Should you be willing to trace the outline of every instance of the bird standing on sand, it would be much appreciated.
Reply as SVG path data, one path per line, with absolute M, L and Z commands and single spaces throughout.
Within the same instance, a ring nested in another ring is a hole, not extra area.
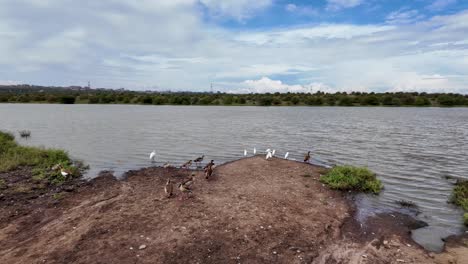
M 209 179 L 211 176 L 213 172 L 213 166 L 208 166 L 205 170 L 205 179 Z
M 169 178 L 168 181 L 167 181 L 164 189 L 167 197 L 169 198 L 172 197 L 173 193 L 173 185 L 171 180 Z
M 179 191 L 183 194 L 181 195 L 189 195 L 190 192 L 191 194 L 191 190 L 185 186 L 183 185 L 185 184 L 179 183 L 178 187 Z
M 253 150 L 253 154 L 256 155 L 256 151 L 257 152 L 255 147 Z
M 289 153 L 290 152 L 287 152 L 284 157 L 284 159 L 288 159 Z
M 150 156 L 149 157 L 152 162 L 155 162 L 156 152 L 154 149 L 150 154 Z
M 204 155 L 203 155 L 199 157 L 194 160 L 194 161 L 197 165 L 197 169 L 198 168 L 200 164 L 203 160 L 204 159 Z
M 192 160 L 190 160 L 188 161 L 181 166 L 181 168 L 185 168 L 186 169 L 190 168 L 190 167 L 192 164 Z
M 276 151 L 277 150 L 273 149 L 272 154 L 272 156 L 275 156 Z
M 247 151 L 248 150 L 244 149 L 244 156 L 247 156 Z
M 305 155 L 304 160 L 304 162 L 309 162 L 311 156 L 310 155 L 310 151 L 307 151 L 309 152 Z
M 194 179 L 193 176 L 190 176 L 190 177 L 183 181 L 182 184 L 183 185 L 187 188 L 190 189 L 190 188 L 193 184 Z
M 266 158 L 267 160 L 271 158 L 272 158 L 272 153 L 270 149 L 267 150 Z
M 214 165 L 214 160 L 212 160 L 207 164 L 206 165 L 204 168 L 205 172 L 207 168 L 210 167 L 214 166 L 215 164 Z

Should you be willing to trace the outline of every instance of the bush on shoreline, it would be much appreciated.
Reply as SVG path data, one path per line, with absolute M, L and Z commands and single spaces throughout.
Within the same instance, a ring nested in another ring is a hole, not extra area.
M 321 182 L 326 184 L 333 189 L 348 191 L 348 190 L 362 192 L 378 194 L 383 187 L 382 183 L 377 179 L 375 174 L 366 168 L 362 168 L 350 166 L 337 166 L 333 168 L 320 178 Z
M 62 150 L 22 146 L 17 144 L 12 134 L 0 131 L 0 172 L 6 172 L 17 169 L 24 166 L 32 167 L 33 177 L 34 180 L 44 180 L 50 183 L 58 185 L 66 181 L 65 177 L 61 175 L 60 170 L 61 169 L 53 168 L 55 166 L 60 165 L 65 169 L 70 171 L 73 176 L 80 176 L 80 169 L 74 165 L 66 152 Z
M 462 207 L 462 208 L 465 212 L 463 217 L 464 223 L 464 224 L 468 226 L 468 181 L 461 181 L 457 182 L 453 191 L 450 202 L 451 202 L 456 205 Z

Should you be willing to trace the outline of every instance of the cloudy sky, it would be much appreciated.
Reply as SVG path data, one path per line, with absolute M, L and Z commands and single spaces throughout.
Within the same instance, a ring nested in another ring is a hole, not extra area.
M 306 1 L 260 0 L 65 0 L 0 0 L 0 84 L 23 83 L 46 85 L 86 85 L 89 79 L 94 87 L 125 88 L 141 90 L 181 90 L 208 91 L 212 82 L 215 90 L 238 92 L 258 92 L 373 91 L 412 91 L 468 93 L 468 0 L 312 0 Z

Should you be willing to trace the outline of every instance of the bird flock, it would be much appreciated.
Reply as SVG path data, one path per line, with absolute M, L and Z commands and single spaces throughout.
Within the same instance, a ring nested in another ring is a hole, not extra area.
M 182 193 L 182 199 L 185 197 L 189 197 L 192 192 L 192 187 L 194 180 L 195 173 L 192 173 L 190 176 L 176 185 L 178 190 Z M 189 160 L 181 165 L 179 168 L 189 170 L 194 162 L 197 168 L 201 168 L 201 164 L 205 157 L 205 154 L 193 160 Z M 214 160 L 213 159 L 203 167 L 205 177 L 208 180 L 212 176 L 214 169 L 215 165 Z M 170 179 L 168 179 L 165 185 L 164 190 L 167 197 L 169 198 L 174 196 L 174 187 L 173 189 L 174 182 Z M 265 156 L 266 160 L 269 160 L 276 156 L 276 149 L 267 149 L 265 152 Z M 156 152 L 154 149 L 149 156 L 150 160 L 152 163 L 156 162 Z M 311 156 L 311 151 L 308 151 L 304 157 L 304 162 L 309 163 Z M 162 167 L 167 169 L 176 167 L 169 163 L 165 163 Z M 289 155 L 289 152 L 285 152 L 284 159 L 288 159 Z M 248 151 L 244 148 L 244 156 L 248 156 Z M 253 148 L 253 155 L 257 154 L 256 148 Z

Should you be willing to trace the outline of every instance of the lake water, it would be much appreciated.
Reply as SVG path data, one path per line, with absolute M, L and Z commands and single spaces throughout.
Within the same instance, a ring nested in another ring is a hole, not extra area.
M 468 108 L 398 108 L 364 107 L 354 108 L 332 107 L 253 107 L 93 105 L 0 104 L 0 129 L 15 132 L 25 129 L 32 132 L 31 139 L 17 139 L 22 144 L 67 149 L 72 157 L 83 160 L 92 167 L 86 177 L 95 177 L 100 170 L 114 170 L 118 175 L 130 169 L 152 166 L 148 157 L 151 150 L 156 150 L 158 164 L 169 162 L 176 165 L 205 154 L 205 160 L 215 159 L 217 164 L 241 158 L 246 148 L 251 156 L 254 146 L 259 152 L 272 147 L 280 157 L 290 151 L 290 158 L 301 160 L 306 150 L 311 150 L 315 163 L 328 165 L 343 164 L 366 166 L 375 171 L 386 187 L 379 197 L 368 197 L 360 202 L 363 209 L 361 214 L 397 208 L 395 201 L 404 199 L 415 202 L 421 211 L 418 217 L 430 225 L 413 233 L 414 239 L 428 249 L 440 250 L 443 244 L 440 238 L 463 231 L 461 210 L 447 203 L 453 186 L 448 178 L 468 179 Z

